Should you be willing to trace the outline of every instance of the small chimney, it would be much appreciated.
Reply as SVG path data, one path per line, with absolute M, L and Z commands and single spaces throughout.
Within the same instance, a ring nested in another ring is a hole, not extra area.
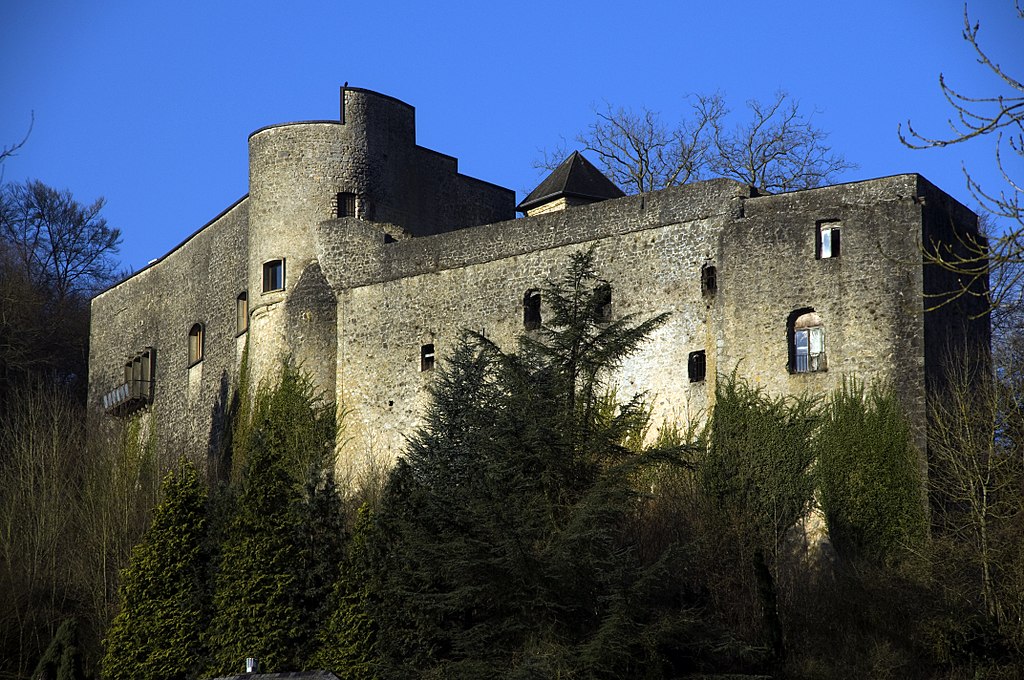
M 245 673 L 250 674 L 258 673 L 259 664 L 257 658 L 253 657 L 247 657 L 245 660 Z

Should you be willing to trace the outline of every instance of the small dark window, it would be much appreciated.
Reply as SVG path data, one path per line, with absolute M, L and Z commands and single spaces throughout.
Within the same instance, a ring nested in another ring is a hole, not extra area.
M 337 217 L 356 217 L 356 196 L 354 193 L 340 192 L 337 195 Z
M 610 283 L 604 282 L 595 288 L 594 293 L 595 317 L 598 321 L 609 321 L 612 317 L 612 291 Z
M 839 222 L 823 222 L 818 224 L 817 237 L 816 252 L 818 259 L 825 259 L 838 258 L 840 255 L 840 245 L 841 241 L 840 236 L 841 231 Z
M 188 365 L 192 366 L 202 361 L 204 353 L 204 329 L 202 324 L 196 323 L 191 328 L 189 332 L 188 343 Z
M 429 371 L 433 370 L 435 363 L 435 355 L 434 344 L 425 344 L 421 346 L 421 372 Z
M 246 332 L 248 328 L 248 309 L 247 292 L 241 292 L 236 299 L 236 336 Z
M 688 359 L 688 376 L 690 382 L 700 382 L 705 380 L 706 376 L 706 354 L 704 350 L 689 352 Z
M 539 290 L 531 289 L 525 293 L 523 303 L 523 321 L 525 330 L 529 331 L 534 330 L 540 327 L 542 322 L 541 309 L 541 294 Z
M 715 265 L 707 264 L 702 267 L 701 274 L 701 284 L 702 294 L 706 296 L 714 295 L 717 290 L 717 271 Z
M 263 293 L 284 290 L 285 280 L 285 268 L 283 259 L 276 259 L 265 262 L 263 266 Z

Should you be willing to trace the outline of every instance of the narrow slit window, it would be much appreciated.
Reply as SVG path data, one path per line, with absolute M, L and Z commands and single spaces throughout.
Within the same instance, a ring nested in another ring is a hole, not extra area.
M 704 381 L 706 377 L 706 354 L 704 349 L 698 351 L 690 352 L 688 358 L 688 375 L 690 383 Z
M 599 321 L 609 321 L 612 317 L 612 292 L 611 285 L 605 282 L 596 287 L 594 291 L 595 318 Z
M 524 328 L 528 331 L 537 329 L 542 325 L 541 306 L 541 294 L 539 290 L 532 289 L 525 292 L 523 303 L 523 320 Z
M 336 214 L 338 218 L 349 217 L 356 217 L 356 195 L 353 193 L 343 192 L 339 192 L 336 197 L 337 205 Z
M 285 268 L 283 259 L 275 259 L 264 262 L 263 269 L 263 293 L 269 292 L 283 290 L 285 282 Z
M 424 372 L 433 370 L 435 365 L 435 351 L 433 343 L 421 345 L 421 372 Z
M 192 366 L 202 361 L 204 353 L 204 328 L 202 324 L 196 323 L 190 328 L 188 339 L 188 365 Z
M 715 266 L 711 264 L 707 264 L 702 267 L 701 274 L 701 281 L 702 295 L 707 296 L 714 295 L 717 291 L 717 271 Z
M 246 332 L 248 328 L 248 309 L 247 292 L 241 292 L 236 299 L 236 335 L 240 335 Z
M 839 222 L 825 222 L 818 225 L 817 252 L 819 259 L 830 259 L 839 257 L 841 240 L 840 235 L 841 231 Z

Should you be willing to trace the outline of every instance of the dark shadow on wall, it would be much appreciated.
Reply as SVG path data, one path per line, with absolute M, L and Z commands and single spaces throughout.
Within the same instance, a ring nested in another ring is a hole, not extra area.
M 232 467 L 231 455 L 233 430 L 232 425 L 239 407 L 239 395 L 237 389 L 232 389 L 227 371 L 221 373 L 217 396 L 211 409 L 211 421 L 207 454 L 207 471 L 209 488 L 215 488 L 229 481 Z

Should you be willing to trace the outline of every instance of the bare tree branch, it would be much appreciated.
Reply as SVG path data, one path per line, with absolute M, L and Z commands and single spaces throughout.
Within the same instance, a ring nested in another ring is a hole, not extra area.
M 1002 84 L 1006 91 L 987 96 L 972 96 L 949 85 L 943 75 L 939 76 L 940 90 L 954 113 L 947 121 L 950 131 L 949 136 L 931 136 L 920 132 L 907 121 L 906 132 L 901 124 L 897 130 L 901 143 L 912 149 L 942 148 L 995 134 L 995 161 L 1005 186 L 996 192 L 983 188 L 967 168 L 963 168 L 968 189 L 984 212 L 1009 224 L 998 231 L 990 220 L 988 227 L 973 243 L 961 243 L 962 248 L 924 249 L 926 262 L 956 272 L 967 286 L 984 273 L 991 277 L 991 309 L 1020 305 L 1024 281 L 1024 182 L 1013 174 L 1003 162 L 1007 148 L 1010 156 L 1024 161 L 1024 83 L 1009 73 L 983 49 L 979 42 L 980 22 L 971 23 L 966 3 L 964 5 L 962 38 L 971 46 L 979 63 Z M 1019 0 L 1015 4 L 1017 18 L 1024 20 L 1024 7 Z M 951 293 L 949 301 L 958 297 Z
M 595 110 L 596 120 L 575 139 L 585 150 L 593 153 L 610 179 L 629 193 L 647 192 L 718 176 L 726 177 L 750 184 L 763 191 L 772 192 L 814 187 L 827 182 L 843 171 L 855 167 L 824 144 L 828 134 L 812 125 L 811 118 L 800 111 L 799 103 L 780 91 L 768 105 L 752 99 L 746 103 L 753 117 L 747 123 L 728 128 L 729 110 L 722 94 L 691 95 L 689 112 L 675 128 L 666 124 L 658 113 L 644 107 L 637 111 L 605 105 L 604 110 Z M 554 153 L 547 153 L 535 166 L 552 169 L 566 157 L 567 151 L 563 143 Z

